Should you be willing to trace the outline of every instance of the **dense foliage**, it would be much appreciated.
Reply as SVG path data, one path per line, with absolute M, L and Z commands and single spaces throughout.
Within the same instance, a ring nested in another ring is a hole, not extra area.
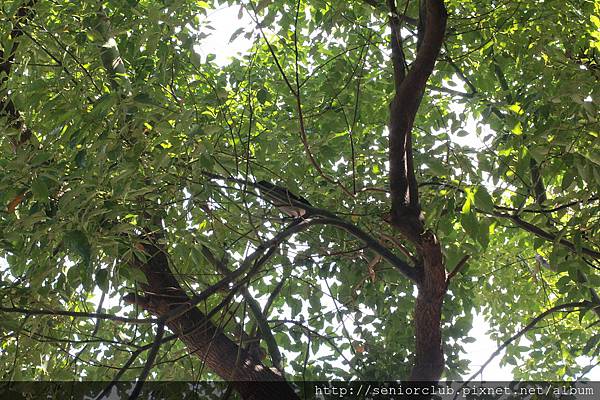
M 198 52 L 215 28 L 205 22 L 215 4 L 189 0 L 39 1 L 7 0 L 1 6 L 0 165 L 0 361 L 3 379 L 112 379 L 137 349 L 154 342 L 157 324 L 84 317 L 84 312 L 150 318 L 131 297 L 149 283 L 139 266 L 148 260 L 150 247 L 163 251 L 174 276 L 189 296 L 201 293 L 238 267 L 254 265 L 196 304 L 236 344 L 253 350 L 266 366 L 282 364 L 288 379 L 395 379 L 409 376 L 413 363 L 415 286 L 374 247 L 337 224 L 316 223 L 278 240 L 293 220 L 275 208 L 256 182 L 263 180 L 277 184 L 353 226 L 409 264 L 418 265 L 418 249 L 389 223 L 388 105 L 394 94 L 388 6 L 385 1 L 228 1 L 244 18 L 231 40 L 250 40 L 250 50 L 224 66 Z M 600 2 L 577 0 L 515 1 L 447 0 L 446 34 L 412 129 L 414 168 L 426 227 L 438 236 L 448 273 L 460 265 L 449 282 L 441 317 L 446 379 L 467 373 L 469 355 L 463 352 L 475 311 L 485 315 L 500 346 L 544 311 L 566 303 L 508 345 L 503 359 L 518 378 L 563 379 L 581 377 L 599 362 L 598 288 L 600 284 L 599 190 L 600 184 Z M 151 372 L 156 379 L 224 378 L 176 339 L 161 344 Z M 417 53 L 419 3 L 398 0 L 404 55 L 409 68 Z M 148 352 L 141 351 L 121 377 L 135 380 L 147 360 Z M 247 258 L 259 250 L 264 263 Z

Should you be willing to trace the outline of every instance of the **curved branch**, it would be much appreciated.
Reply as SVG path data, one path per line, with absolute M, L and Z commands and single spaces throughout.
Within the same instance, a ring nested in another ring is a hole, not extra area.
M 505 341 L 503 343 L 488 359 L 481 367 L 481 368 L 469 377 L 457 391 L 457 394 L 462 387 L 463 387 L 471 381 L 486 368 L 488 364 L 506 348 L 506 347 L 532 329 L 543 319 L 547 316 L 555 312 L 561 311 L 566 309 L 570 309 L 582 307 L 588 307 L 594 305 L 588 301 L 584 301 L 582 302 L 571 302 L 555 306 L 545 311 L 536 317 L 526 326 L 514 335 Z
M 341 228 L 353 236 L 360 240 L 367 246 L 389 262 L 393 266 L 404 276 L 413 282 L 418 282 L 420 278 L 418 270 L 413 267 L 398 257 L 374 238 L 356 226 L 341 219 L 336 217 L 337 218 L 319 218 L 312 221 L 322 224 L 335 226 Z
M 517 226 L 535 235 L 548 241 L 555 242 L 558 238 L 557 236 L 538 227 L 522 219 L 517 215 L 511 215 L 495 212 L 492 215 L 512 220 Z M 594 250 L 587 247 L 581 247 L 581 253 L 596 259 L 600 259 L 600 252 Z M 577 253 L 578 249 L 575 244 L 565 239 L 559 239 L 557 242 L 566 247 L 573 252 Z M 481 210 L 477 209 L 477 211 L 485 213 Z
M 389 262 L 393 266 L 399 270 L 402 274 L 413 282 L 417 282 L 419 278 L 417 270 L 406 262 L 401 259 L 384 246 L 376 239 L 355 225 L 342 219 L 332 212 L 308 205 L 308 204 L 290 199 L 291 205 L 304 209 L 306 213 L 300 221 L 304 224 L 319 224 L 336 226 L 345 230 L 353 236 L 362 241 L 369 247 Z M 208 172 L 202 172 L 203 175 L 210 179 L 218 179 L 240 184 L 258 189 L 262 188 L 259 184 L 244 180 L 231 177 L 226 177 Z

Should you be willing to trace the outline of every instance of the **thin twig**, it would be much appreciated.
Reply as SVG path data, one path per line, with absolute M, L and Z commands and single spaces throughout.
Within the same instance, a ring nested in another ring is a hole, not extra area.
M 526 326 L 514 335 L 502 343 L 502 344 L 488 359 L 481 367 L 481 368 L 470 376 L 468 380 L 463 383 L 456 392 L 455 399 L 462 388 L 474 379 L 478 375 L 482 372 L 493 359 L 500 354 L 500 352 L 513 342 L 535 327 L 537 323 L 552 313 L 568 309 L 584 307 L 588 307 L 593 304 L 587 300 L 582 302 L 571 302 L 555 306 L 545 311 L 536 317 Z

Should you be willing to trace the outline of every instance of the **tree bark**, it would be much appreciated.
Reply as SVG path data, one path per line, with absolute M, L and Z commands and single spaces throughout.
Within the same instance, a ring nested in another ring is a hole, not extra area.
M 408 71 L 402 47 L 401 28 L 401 20 L 394 0 L 387 0 L 390 13 L 392 60 L 394 71 L 395 95 L 390 104 L 389 145 L 391 206 L 391 223 L 401 234 L 413 244 L 421 262 L 416 281 L 418 292 L 414 310 L 415 332 L 415 362 L 409 379 L 416 381 L 438 381 L 444 369 L 444 358 L 442 346 L 441 317 L 443 298 L 446 292 L 446 274 L 441 247 L 434 233 L 426 229 L 421 212 L 417 182 L 413 163 L 412 140 L 412 131 L 414 120 L 424 94 L 427 81 L 432 73 L 443 42 L 446 24 L 446 11 L 442 0 L 421 0 L 417 52 L 415 59 Z
M 439 381 L 444 368 L 444 358 L 442 346 L 441 319 L 443 300 L 446 290 L 446 274 L 440 244 L 432 232 L 428 231 L 423 236 L 422 242 L 423 270 L 422 278 L 417 285 L 418 291 L 414 312 L 415 330 L 415 349 L 416 359 L 409 380 L 420 381 Z
M 196 306 L 184 313 L 167 321 L 166 325 L 189 348 L 189 353 L 201 359 L 206 366 L 224 380 L 229 381 L 245 400 L 272 399 L 299 399 L 295 392 L 278 371 L 269 368 L 253 357 L 244 349 L 230 339 L 203 314 Z M 168 316 L 169 312 L 192 301 L 179 284 L 169 268 L 168 259 L 164 251 L 156 246 L 144 245 L 150 259 L 141 266 L 149 284 L 142 286 L 146 294 L 143 301 L 137 302 L 141 307 L 159 318 Z

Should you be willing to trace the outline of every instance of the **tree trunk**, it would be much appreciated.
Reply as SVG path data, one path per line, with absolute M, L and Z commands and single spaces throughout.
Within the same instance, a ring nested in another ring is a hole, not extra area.
M 245 400 L 272 399 L 300 399 L 278 371 L 269 368 L 253 357 L 244 349 L 230 339 L 203 314 L 196 306 L 181 315 L 167 321 L 166 325 L 189 348 L 189 353 L 201 359 L 207 368 L 219 375 L 224 381 L 229 381 Z M 164 251 L 156 246 L 144 245 L 150 259 L 140 266 L 149 283 L 143 286 L 146 295 L 136 301 L 141 307 L 158 317 L 164 317 L 172 310 L 192 301 L 179 284 L 171 272 L 168 263 L 168 259 Z
M 444 358 L 442 346 L 441 316 L 443 301 L 446 290 L 446 276 L 440 244 L 432 232 L 426 231 L 422 237 L 423 275 L 417 285 L 418 289 L 418 294 L 415 305 L 415 332 L 416 340 L 415 347 L 416 359 L 409 380 L 420 381 L 439 381 L 444 368 Z

